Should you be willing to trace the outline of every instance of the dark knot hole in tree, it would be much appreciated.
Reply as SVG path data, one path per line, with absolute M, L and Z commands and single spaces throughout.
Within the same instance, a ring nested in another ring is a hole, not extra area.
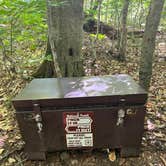
M 72 48 L 69 48 L 69 56 L 73 56 L 74 55 L 73 50 Z

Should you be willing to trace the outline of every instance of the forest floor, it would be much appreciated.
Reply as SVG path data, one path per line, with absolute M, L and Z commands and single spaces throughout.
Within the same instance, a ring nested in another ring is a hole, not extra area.
M 157 42 L 156 52 L 154 57 L 153 72 L 148 102 L 147 103 L 147 114 L 145 120 L 145 130 L 142 141 L 141 153 L 139 157 L 133 158 L 118 158 L 113 162 L 109 161 L 107 153 L 101 150 L 97 150 L 90 152 L 71 151 L 69 152 L 57 152 L 52 154 L 48 154 L 47 161 L 27 161 L 26 156 L 23 152 L 23 144 L 24 144 L 20 135 L 13 108 L 11 106 L 11 97 L 23 88 L 26 82 L 22 77 L 17 76 L 13 78 L 8 76 L 8 73 L 3 73 L 3 68 L 1 72 L 0 89 L 0 165 L 5 166 L 11 165 L 16 166 L 59 166 L 63 165 L 76 166 L 109 166 L 113 165 L 126 166 L 166 166 L 166 84 L 165 80 L 166 72 L 165 59 L 162 57 L 166 55 L 166 46 L 165 39 L 158 37 Z M 83 51 L 84 59 L 84 64 L 86 75 L 109 75 L 123 73 L 131 75 L 138 82 L 139 61 L 140 55 L 140 47 L 136 46 L 137 41 L 129 40 L 128 45 L 126 60 L 125 62 L 120 62 L 116 60 L 116 56 L 109 51 L 112 44 L 107 38 L 100 40 L 95 44 L 91 43 L 90 37 L 86 35 L 85 36 Z M 93 51 L 95 47 L 96 52 Z M 10 96 L 6 94 L 12 94 Z

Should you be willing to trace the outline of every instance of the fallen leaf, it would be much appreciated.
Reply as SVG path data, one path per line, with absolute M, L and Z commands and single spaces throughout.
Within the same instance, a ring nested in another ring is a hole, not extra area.
M 109 160 L 113 162 L 116 160 L 116 156 L 115 151 L 111 151 L 109 154 Z
M 2 154 L 4 150 L 2 147 L 0 150 L 0 154 Z
M 0 138 L 0 148 L 4 146 L 5 142 L 5 140 L 9 137 L 6 136 L 4 136 Z
M 148 118 L 147 122 L 147 126 L 148 130 L 154 130 L 155 128 L 155 126 Z
M 21 139 L 21 136 L 17 136 L 19 135 L 15 136 L 16 141 L 17 140 Z
M 160 125 L 160 121 L 159 120 L 155 120 L 155 123 L 157 126 Z
M 1 113 L 0 116 L 0 122 L 3 118 L 2 114 Z
M 160 133 L 153 132 L 155 133 L 153 133 L 156 137 L 160 137 L 161 138 L 165 136 L 164 134 Z
M 147 109 L 148 108 L 152 108 L 153 104 L 149 102 L 146 104 Z
M 10 131 L 11 131 L 15 128 L 14 127 L 10 125 L 7 125 L 3 127 L 3 130 Z
M 13 158 L 9 158 L 8 161 L 10 164 L 15 162 L 17 161 Z
M 10 143 L 12 143 L 17 142 L 13 139 L 9 139 L 8 142 Z

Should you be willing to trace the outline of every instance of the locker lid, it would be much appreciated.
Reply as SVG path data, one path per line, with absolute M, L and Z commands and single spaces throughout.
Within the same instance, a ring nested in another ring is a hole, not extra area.
M 147 98 L 147 92 L 139 85 L 128 75 L 123 74 L 119 74 L 117 75 L 93 76 L 81 77 L 77 77 L 55 78 L 51 78 L 35 79 L 30 82 L 12 101 L 14 102 L 16 101 L 20 101 L 47 100 L 57 99 L 66 100 L 76 99 L 89 100 L 96 98 L 107 97 L 111 97 L 111 98 L 119 96 L 135 96 L 135 97 L 140 95 L 143 96 L 143 100 L 144 102 Z

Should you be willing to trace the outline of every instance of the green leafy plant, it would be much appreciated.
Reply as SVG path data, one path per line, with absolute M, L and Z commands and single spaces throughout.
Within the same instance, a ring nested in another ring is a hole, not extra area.
M 95 40 L 97 36 L 98 41 L 99 40 L 103 40 L 106 36 L 104 34 L 100 34 L 100 32 L 96 37 L 96 34 L 90 34 L 90 37 Z

